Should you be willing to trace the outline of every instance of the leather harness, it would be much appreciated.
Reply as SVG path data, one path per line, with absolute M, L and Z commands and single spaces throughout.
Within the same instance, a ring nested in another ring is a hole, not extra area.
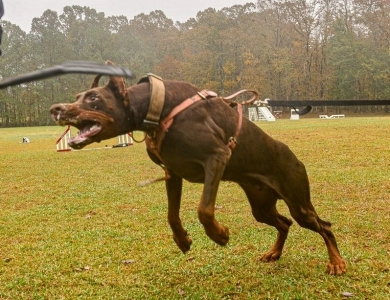
M 161 180 L 168 180 L 170 176 L 169 172 L 160 154 L 161 147 L 165 134 L 173 122 L 174 117 L 181 112 L 197 102 L 206 99 L 218 97 L 217 93 L 207 90 L 203 90 L 174 107 L 170 113 L 160 122 L 161 115 L 165 100 L 165 87 L 163 83 L 162 78 L 151 73 L 147 73 L 147 77 L 142 78 L 138 83 L 144 82 L 149 80 L 150 88 L 150 101 L 147 115 L 140 129 L 145 132 L 145 142 L 147 149 L 155 155 L 160 161 L 160 166 L 165 170 L 165 177 L 143 183 L 146 184 Z M 230 137 L 226 146 L 232 151 L 235 147 L 237 143 L 237 137 L 240 132 L 242 124 L 242 106 L 254 102 L 258 97 L 257 92 L 252 90 L 242 90 L 230 96 L 222 98 L 225 102 L 231 106 L 237 105 L 238 117 L 238 124 L 234 136 Z M 252 98 L 244 102 L 239 103 L 230 101 L 230 100 L 245 92 L 250 92 L 254 94 Z

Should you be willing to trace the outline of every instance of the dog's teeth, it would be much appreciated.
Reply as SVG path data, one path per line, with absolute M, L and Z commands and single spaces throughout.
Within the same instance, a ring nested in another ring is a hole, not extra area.
M 90 130 L 92 131 L 97 130 L 101 127 L 97 124 L 93 124 L 95 125 L 91 126 Z

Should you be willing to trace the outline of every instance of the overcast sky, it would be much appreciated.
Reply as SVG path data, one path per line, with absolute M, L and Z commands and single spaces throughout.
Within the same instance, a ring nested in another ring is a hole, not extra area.
M 3 0 L 5 12 L 3 19 L 11 22 L 21 27 L 24 31 L 29 32 L 31 28 L 31 23 L 33 18 L 42 16 L 43 12 L 48 9 L 62 13 L 65 6 L 70 6 L 74 5 L 85 6 L 93 8 L 98 12 L 104 12 L 106 17 L 114 15 L 115 16 L 124 15 L 130 20 L 136 15 L 143 13 L 148 14 L 152 11 L 156 10 L 160 10 L 164 12 L 166 16 L 174 21 L 178 21 L 183 22 L 192 17 L 196 17 L 197 12 L 202 11 L 210 7 L 214 8 L 218 10 L 225 7 L 230 7 L 237 4 L 241 5 L 250 2 L 256 3 L 255 0 L 170 0 L 75 0 Z

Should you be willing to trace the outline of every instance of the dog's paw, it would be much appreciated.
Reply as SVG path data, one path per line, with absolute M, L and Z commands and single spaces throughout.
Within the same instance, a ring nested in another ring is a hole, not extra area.
M 218 229 L 209 231 L 206 228 L 206 233 L 213 241 L 219 245 L 224 246 L 228 243 L 229 239 L 229 228 L 221 225 L 219 225 Z
M 283 252 L 272 250 L 269 251 L 265 253 L 260 257 L 260 261 L 265 262 L 272 262 L 277 260 L 281 257 L 282 253 Z
M 327 273 L 330 275 L 342 275 L 346 273 L 346 266 L 345 261 L 342 261 L 338 264 L 333 264 L 329 262 L 327 268 Z
M 181 237 L 180 238 L 174 235 L 173 234 L 173 238 L 176 244 L 183 253 L 185 253 L 189 251 L 191 247 L 192 241 L 187 234 L 185 236 Z
M 228 227 L 222 226 L 223 227 L 223 231 L 222 232 L 219 236 L 219 242 L 217 242 L 219 245 L 224 246 L 228 243 L 229 239 L 229 231 Z

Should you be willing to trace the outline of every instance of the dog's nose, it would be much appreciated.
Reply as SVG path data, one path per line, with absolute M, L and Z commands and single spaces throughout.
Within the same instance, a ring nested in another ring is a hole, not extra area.
M 58 115 L 60 113 L 65 111 L 66 107 L 64 104 L 56 104 L 52 105 L 50 109 L 50 113 L 53 115 Z
M 64 116 L 67 109 L 67 106 L 64 104 L 55 104 L 51 106 L 50 110 L 51 118 L 56 122 L 60 122 L 60 121 L 63 115 Z

